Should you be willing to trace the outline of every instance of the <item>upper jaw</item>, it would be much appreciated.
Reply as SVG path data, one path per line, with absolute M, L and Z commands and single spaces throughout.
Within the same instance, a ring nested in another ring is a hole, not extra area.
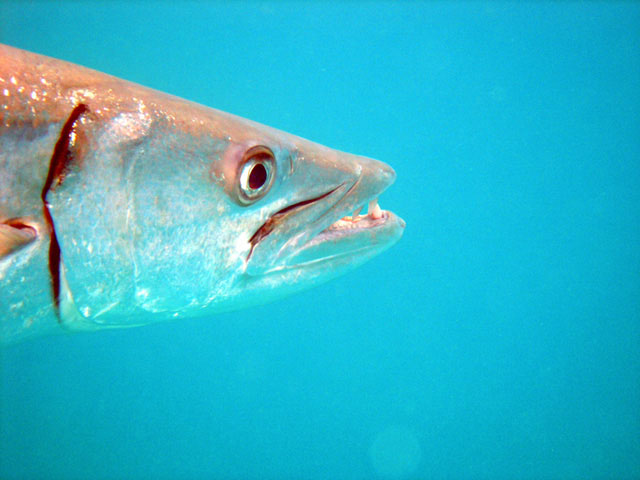
M 346 255 L 354 255 L 365 250 L 383 250 L 399 238 L 404 223 L 390 212 L 383 211 L 378 207 L 377 198 L 395 179 L 395 172 L 384 163 L 356 156 L 359 161 L 355 164 L 358 174 L 345 175 L 342 183 L 328 187 L 323 194 L 294 203 L 272 214 L 251 238 L 251 246 L 246 265 L 246 273 L 250 275 L 266 274 L 273 271 L 297 267 Z

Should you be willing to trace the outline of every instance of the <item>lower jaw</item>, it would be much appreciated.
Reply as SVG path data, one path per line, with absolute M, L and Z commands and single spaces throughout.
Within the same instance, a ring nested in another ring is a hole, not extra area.
M 322 262 L 330 265 L 350 262 L 359 265 L 393 245 L 401 236 L 405 223 L 391 212 L 383 211 L 378 219 L 367 216 L 361 216 L 356 222 L 347 217 L 339 220 L 320 233 L 287 259 L 285 268 L 303 268 L 309 266 L 319 266 Z
M 331 225 L 300 247 L 284 256 L 273 259 L 275 263 L 270 265 L 255 263 L 259 257 L 251 257 L 245 271 L 253 282 L 260 282 L 260 278 L 270 278 L 272 283 L 278 276 L 282 282 L 304 282 L 307 277 L 318 278 L 322 277 L 333 278 L 366 262 L 393 245 L 401 238 L 405 224 L 402 220 L 391 212 L 382 211 L 378 219 L 368 216 L 358 216 L 355 221 L 350 217 L 344 217 Z

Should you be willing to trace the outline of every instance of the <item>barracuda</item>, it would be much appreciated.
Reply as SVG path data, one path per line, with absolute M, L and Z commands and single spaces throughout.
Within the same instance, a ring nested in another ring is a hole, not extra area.
M 395 179 L 394 171 L 382 162 L 337 151 L 238 117 L 202 106 L 69 63 L 0 45 L 0 302 L 2 342 L 58 331 L 124 327 L 183 317 L 202 316 L 268 302 L 331 279 L 367 261 L 395 243 L 402 235 L 404 224 L 396 215 L 379 207 L 377 198 Z

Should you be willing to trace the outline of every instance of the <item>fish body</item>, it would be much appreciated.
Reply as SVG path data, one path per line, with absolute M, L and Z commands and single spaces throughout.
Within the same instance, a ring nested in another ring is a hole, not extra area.
M 392 169 L 382 162 L 337 151 L 233 115 L 212 109 L 63 61 L 0 45 L 0 315 L 0 331 L 3 343 L 57 331 L 124 327 L 183 317 L 202 316 L 268 302 L 333 278 L 372 258 L 396 242 L 402 234 L 404 223 L 393 213 L 379 209 L 376 198 L 396 178 Z M 369 203 L 368 214 L 358 214 L 359 209 Z

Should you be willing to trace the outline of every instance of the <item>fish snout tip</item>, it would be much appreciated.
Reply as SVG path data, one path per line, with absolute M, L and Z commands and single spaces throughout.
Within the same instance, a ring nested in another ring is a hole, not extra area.
M 383 162 L 380 162 L 381 166 L 379 170 L 379 174 L 381 178 L 385 180 L 385 182 L 389 185 L 393 184 L 396 178 L 396 173 L 394 169 L 389 165 Z
M 375 178 L 376 183 L 381 186 L 382 189 L 385 189 L 394 183 L 396 179 L 396 173 L 394 169 L 389 165 L 381 161 L 376 160 L 372 160 L 371 167 L 369 170 L 369 175 L 373 178 Z
M 395 170 L 385 162 L 367 157 L 359 157 L 357 163 L 362 175 L 366 176 L 376 180 L 376 182 L 386 187 L 394 183 L 396 176 Z

